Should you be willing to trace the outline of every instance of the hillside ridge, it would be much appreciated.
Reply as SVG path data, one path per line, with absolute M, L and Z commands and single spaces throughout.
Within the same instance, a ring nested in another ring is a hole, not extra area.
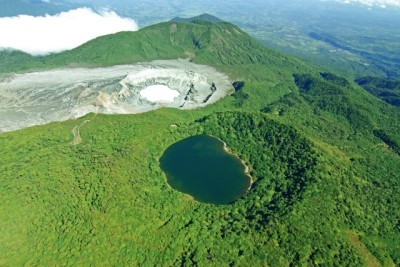
M 210 18 L 209 15 L 202 15 L 183 22 L 165 22 L 143 28 L 136 32 L 124 32 L 98 37 L 74 49 L 45 56 L 34 56 L 18 51 L 0 50 L 0 73 L 9 73 L 68 66 L 77 67 L 89 67 L 108 66 L 120 64 L 125 64 L 162 59 L 191 58 L 194 62 L 206 64 L 252 64 L 256 63 L 273 64 L 280 64 L 284 61 L 299 64 L 300 61 L 271 50 L 260 43 L 232 23 L 222 22 L 213 23 L 199 18 Z

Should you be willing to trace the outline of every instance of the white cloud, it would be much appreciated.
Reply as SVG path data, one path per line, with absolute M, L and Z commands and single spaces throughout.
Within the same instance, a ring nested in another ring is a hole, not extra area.
M 354 3 L 362 4 L 366 5 L 370 7 L 376 6 L 377 7 L 385 8 L 391 6 L 393 6 L 400 7 L 400 0 L 335 0 L 335 1 L 347 4 Z
M 76 47 L 96 37 L 121 31 L 134 31 L 138 30 L 138 26 L 134 20 L 127 18 L 122 18 L 112 11 L 104 11 L 97 13 L 88 8 L 81 8 L 65 12 L 52 16 L 48 15 L 37 17 L 22 15 L 14 17 L 8 17 L 0 18 L 0 47 L 16 49 L 35 55 L 41 55 L 71 49 Z

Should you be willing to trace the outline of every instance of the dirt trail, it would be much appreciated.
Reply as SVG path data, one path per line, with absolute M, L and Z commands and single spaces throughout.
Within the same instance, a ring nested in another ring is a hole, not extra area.
M 72 130 L 72 133 L 74 137 L 71 143 L 73 145 L 77 145 L 81 143 L 82 142 L 82 138 L 80 134 L 80 130 L 82 126 L 83 126 L 89 122 L 91 121 L 89 120 L 85 120 L 84 122 L 79 125 L 75 126 Z
M 366 262 L 366 266 L 371 267 L 378 267 L 383 266 L 368 249 L 361 241 L 359 237 L 355 232 L 349 231 L 348 230 L 347 235 L 347 236 L 352 244 L 364 258 Z M 387 266 L 395 266 L 394 262 L 393 264 L 394 265 L 390 264 Z

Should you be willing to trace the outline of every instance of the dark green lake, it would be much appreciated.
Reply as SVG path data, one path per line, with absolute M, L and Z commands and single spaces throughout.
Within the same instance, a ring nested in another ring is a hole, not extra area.
M 161 169 L 166 173 L 167 179 L 172 188 L 193 196 L 195 200 L 206 203 L 221 204 L 228 204 L 234 201 L 243 195 L 250 186 L 250 178 L 245 172 L 245 166 L 239 158 L 229 153 L 224 150 L 224 143 L 218 139 L 207 135 L 199 135 L 187 138 L 172 145 L 166 150 L 160 160 Z

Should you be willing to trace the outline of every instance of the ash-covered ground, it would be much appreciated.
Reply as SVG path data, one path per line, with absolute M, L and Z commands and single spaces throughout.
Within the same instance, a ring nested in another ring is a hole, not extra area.
M 79 117 L 91 112 L 110 114 L 130 114 L 143 112 L 163 107 L 170 107 L 188 109 L 206 106 L 217 101 L 234 90 L 227 76 L 208 66 L 194 64 L 186 60 L 160 61 L 146 63 L 140 63 L 132 65 L 124 65 L 102 68 L 71 68 L 11 75 L 0 78 L 0 132 L 11 131 L 35 125 L 45 124 L 54 121 L 62 121 Z M 159 92 L 154 90 L 159 87 Z M 155 97 L 158 93 L 159 97 Z

